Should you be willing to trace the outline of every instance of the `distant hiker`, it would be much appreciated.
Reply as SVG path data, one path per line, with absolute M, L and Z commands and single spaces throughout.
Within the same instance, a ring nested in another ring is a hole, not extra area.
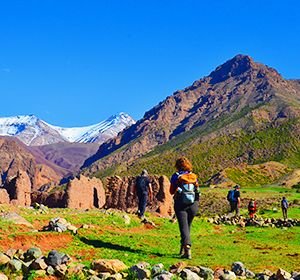
M 141 175 L 136 178 L 135 187 L 135 191 L 138 198 L 138 215 L 142 220 L 146 217 L 144 216 L 148 198 L 148 194 L 151 201 L 152 199 L 152 189 L 150 179 L 147 170 L 144 169 L 141 174 Z
M 235 184 L 234 189 L 228 191 L 227 198 L 230 204 L 230 213 L 233 213 L 235 210 L 236 216 L 239 216 L 240 198 L 240 186 Z
M 289 205 L 287 200 L 286 197 L 283 197 L 281 201 L 281 206 L 284 220 L 285 220 L 289 217 L 287 217 L 287 213 Z
M 256 201 L 252 198 L 249 202 L 248 206 L 248 210 L 250 218 L 251 219 L 253 219 L 255 214 L 257 210 L 257 205 Z
M 172 175 L 171 180 L 170 193 L 174 195 L 174 207 L 180 230 L 181 240 L 180 254 L 182 258 L 191 259 L 191 244 L 190 231 L 192 222 L 199 209 L 199 198 L 197 174 L 192 173 L 192 165 L 188 159 L 184 157 L 180 157 L 182 158 L 177 159 L 175 166 L 178 171 Z

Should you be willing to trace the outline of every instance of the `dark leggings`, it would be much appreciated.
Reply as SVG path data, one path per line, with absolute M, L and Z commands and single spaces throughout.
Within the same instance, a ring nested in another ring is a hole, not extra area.
M 138 196 L 138 205 L 139 215 L 142 216 L 144 215 L 147 203 L 148 193 L 139 193 Z
M 175 213 L 178 221 L 181 237 L 181 244 L 184 245 L 191 245 L 190 230 L 193 219 L 197 213 L 199 209 L 199 202 L 197 201 L 191 205 L 189 206 L 183 206 L 175 202 Z

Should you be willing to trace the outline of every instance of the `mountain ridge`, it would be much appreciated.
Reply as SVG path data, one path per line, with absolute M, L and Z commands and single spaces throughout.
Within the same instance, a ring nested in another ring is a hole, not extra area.
M 0 136 L 12 136 L 16 137 L 24 143 L 29 146 L 52 144 L 60 142 L 94 143 L 93 142 L 101 143 L 117 135 L 121 131 L 135 122 L 128 114 L 121 112 L 121 113 L 114 115 L 103 121 L 93 125 L 80 127 L 65 128 L 49 124 L 33 115 L 29 115 L 10 117 L 6 117 L 0 118 Z
M 255 62 L 251 57 L 243 55 L 237 55 L 217 68 L 208 75 L 196 81 L 190 86 L 177 91 L 145 113 L 144 117 L 135 124 L 126 129 L 115 138 L 103 143 L 96 154 L 86 161 L 83 167 L 87 168 L 84 172 L 92 174 L 121 163 L 123 170 L 128 169 L 138 159 L 161 146 L 168 145 L 168 142 L 186 132 L 191 134 L 197 128 L 210 130 L 211 135 L 216 134 L 212 128 L 216 126 L 219 134 L 223 131 L 228 134 L 233 133 L 236 129 L 240 130 L 244 127 L 250 131 L 258 129 L 290 119 L 299 117 L 300 92 L 298 88 L 298 82 L 285 80 L 276 70 L 263 64 Z M 204 141 L 199 132 L 194 142 Z

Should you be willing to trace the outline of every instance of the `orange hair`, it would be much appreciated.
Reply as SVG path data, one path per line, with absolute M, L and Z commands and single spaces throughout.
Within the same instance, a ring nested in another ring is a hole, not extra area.
M 185 157 L 181 157 L 176 160 L 175 166 L 178 171 L 192 171 L 192 165 L 190 161 Z

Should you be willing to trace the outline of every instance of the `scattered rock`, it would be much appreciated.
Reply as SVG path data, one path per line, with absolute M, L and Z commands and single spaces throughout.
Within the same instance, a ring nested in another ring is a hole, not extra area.
M 255 273 L 247 269 L 246 270 L 246 274 L 245 275 L 247 279 L 250 279 L 255 278 Z
M 70 223 L 65 220 L 65 219 L 58 217 L 51 219 L 48 225 L 44 227 L 43 228 L 44 231 L 51 231 L 60 232 L 64 232 L 68 230 L 75 234 L 77 234 L 77 231 L 78 229 Z
M 110 280 L 122 280 L 123 278 L 122 274 L 121 273 L 117 273 L 112 275 L 111 275 L 107 278 L 105 279 Z
M 239 225 L 242 227 L 248 226 L 265 227 L 271 227 L 284 228 L 282 229 L 289 228 L 295 226 L 300 226 L 300 220 L 296 219 L 290 219 L 286 220 L 282 219 L 266 218 L 268 219 L 259 218 L 253 219 L 247 218 L 240 216 L 238 217 L 230 215 L 225 215 L 221 216 L 216 216 L 215 218 L 211 218 L 207 220 L 208 222 L 219 225 L 221 224 L 230 225 Z
M 57 276 L 62 278 L 63 277 L 66 275 L 67 271 L 68 268 L 67 268 L 66 264 L 60 264 L 56 266 L 55 267 L 55 275 L 57 275 Z
M 46 260 L 46 262 L 47 264 L 52 266 L 55 267 L 62 264 L 66 264 L 70 259 L 70 257 L 65 254 L 57 252 L 56 250 L 51 250 L 53 251 L 50 251 Z
M 0 272 L 0 280 L 9 280 L 8 277 L 4 274 Z
M 296 280 L 300 280 L 300 272 L 294 272 L 296 271 L 292 272 L 292 279 Z
M 187 280 L 201 280 L 201 279 L 196 273 L 191 271 L 192 270 L 187 269 L 183 269 L 180 273 L 181 274 L 179 274 L 182 279 Z
M 154 277 L 153 280 L 169 280 L 176 279 L 174 275 L 172 273 L 165 271 L 160 274 Z
M 212 269 L 200 266 L 200 269 L 199 276 L 205 280 L 213 280 L 214 278 L 214 271 Z
M 123 217 L 125 225 L 130 225 L 131 221 L 131 218 L 126 214 L 124 214 Z
M 103 259 L 99 259 L 92 262 L 92 269 L 98 272 L 108 272 L 112 274 L 114 274 L 127 269 L 127 266 L 121 261 L 116 259 L 110 260 Z
M 246 274 L 246 269 L 243 263 L 241 262 L 234 262 L 232 265 L 232 270 L 235 274 L 237 276 L 245 276 Z
M 22 268 L 22 262 L 16 259 L 11 259 L 13 260 L 10 260 L 8 264 L 9 264 L 10 269 L 14 272 L 20 271 Z
M 0 219 L 1 218 L 8 221 L 18 225 L 24 225 L 30 228 L 33 228 L 33 225 L 27 221 L 27 220 L 16 213 L 12 212 L 10 213 L 5 213 L 0 215 Z
M 183 269 L 187 266 L 185 262 L 181 262 L 177 263 L 171 266 L 169 270 L 171 273 L 176 274 L 180 273 Z
M 0 253 L 0 266 L 5 265 L 10 261 L 10 258 L 6 255 L 2 253 Z
M 280 268 L 280 270 L 279 268 L 276 274 L 276 280 L 287 280 L 291 278 L 291 274 L 288 272 Z
M 41 252 L 40 248 L 32 248 L 28 249 L 24 255 L 25 261 L 28 261 L 26 262 L 37 259 L 42 256 L 42 250 Z
M 149 264 L 145 262 L 141 262 L 129 268 L 129 270 L 135 279 L 141 279 L 150 278 L 151 274 L 151 271 L 148 269 L 151 267 L 150 264 Z
M 157 264 L 156 264 L 152 267 L 151 272 L 151 274 L 153 277 L 158 275 L 162 273 L 164 269 L 164 265 L 161 263 Z
M 32 262 L 31 267 L 32 269 L 37 270 L 45 270 L 48 266 L 45 261 L 45 257 L 41 256 L 39 257 Z

